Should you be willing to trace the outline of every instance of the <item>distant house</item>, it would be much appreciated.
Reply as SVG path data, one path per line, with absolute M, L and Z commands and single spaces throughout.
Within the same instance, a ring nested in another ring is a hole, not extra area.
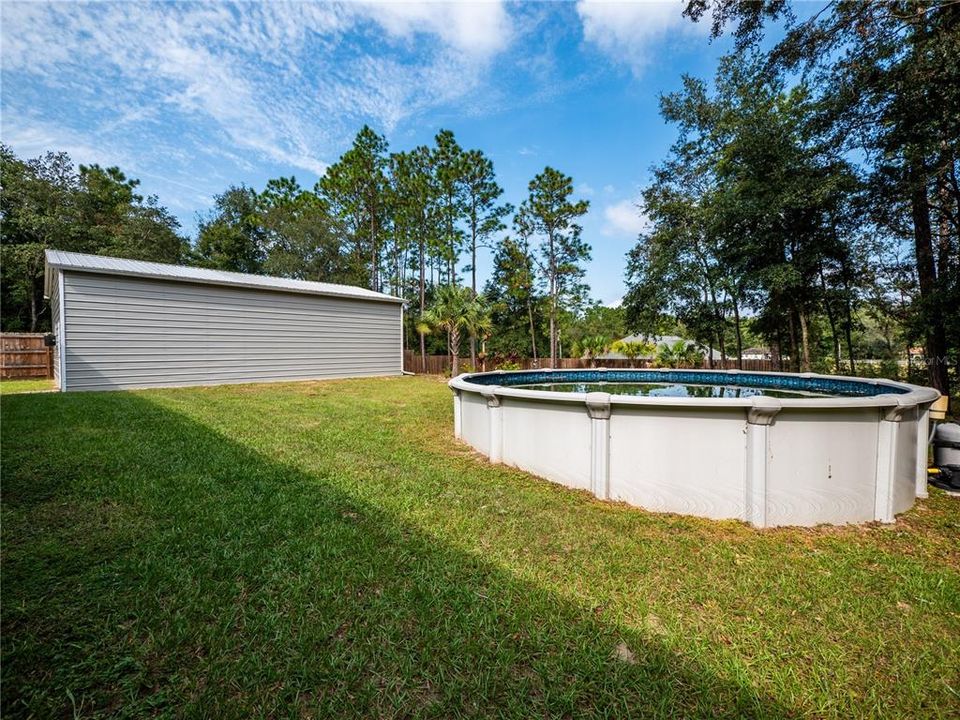
M 742 356 L 744 360 L 771 360 L 773 356 L 770 350 L 766 348 L 751 347 L 744 350 Z
M 685 343 L 691 344 L 707 359 L 709 350 L 694 341 L 676 336 L 658 336 L 646 337 L 639 335 L 631 335 L 621 339 L 620 342 L 646 342 L 654 344 L 658 348 L 665 345 L 671 346 L 681 341 Z M 626 356 L 621 353 L 610 351 L 602 355 L 598 356 L 598 359 L 605 360 L 611 360 L 626 359 Z M 640 355 L 637 359 L 651 360 L 656 358 L 656 352 Z M 721 355 L 718 351 L 714 350 L 712 354 L 713 359 L 718 361 L 722 359 Z

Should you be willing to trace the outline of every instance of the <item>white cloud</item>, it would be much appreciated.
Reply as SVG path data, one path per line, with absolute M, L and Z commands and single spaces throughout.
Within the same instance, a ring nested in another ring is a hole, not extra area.
M 649 223 L 647 219 L 635 201 L 629 200 L 624 200 L 605 207 L 603 211 L 604 225 L 602 232 L 606 235 L 626 235 L 635 236 L 647 228 Z
M 75 164 L 99 164 L 103 166 L 115 165 L 125 169 L 134 167 L 134 157 L 122 150 L 110 147 L 99 147 L 94 140 L 90 141 L 81 134 L 68 128 L 46 123 L 36 117 L 28 117 L 22 125 L 3 132 L 3 143 L 12 146 L 23 159 L 39 157 L 49 151 L 67 153 Z
M 654 45 L 666 39 L 672 40 L 682 36 L 702 36 L 709 31 L 708 23 L 695 23 L 682 16 L 685 0 L 636 0 L 624 2 L 606 2 L 602 0 L 577 0 L 577 11 L 583 25 L 584 39 L 593 43 L 616 62 L 629 67 L 638 76 L 655 57 Z
M 595 195 L 595 189 L 587 183 L 583 182 L 578 185 L 576 189 L 579 194 L 586 197 L 590 197 Z
M 476 2 L 411 2 L 403 0 L 390 0 L 385 2 L 364 2 L 351 6 L 354 11 L 365 13 L 390 33 L 397 36 L 407 37 L 426 32 L 436 34 L 448 45 L 461 51 L 481 56 L 488 56 L 505 48 L 512 40 L 512 22 L 501 1 L 483 0 Z
M 465 100 L 482 85 L 492 58 L 507 47 L 514 35 L 510 16 L 501 2 L 444 4 L 399 2 L 334 4 L 301 2 L 239 3 L 118 3 L 3 3 L 1 56 L 4 76 L 3 136 L 23 134 L 40 86 L 70 96 L 71 112 L 63 122 L 50 122 L 59 109 L 40 119 L 65 131 L 54 147 L 71 143 L 110 148 L 143 157 L 151 152 L 143 143 L 142 123 L 152 122 L 170 133 L 181 127 L 221 146 L 218 150 L 202 150 L 245 161 L 244 154 L 322 174 L 332 150 L 341 148 L 362 121 L 386 132 L 426 109 Z
M 23 126 L 4 133 L 4 142 L 14 148 L 22 158 L 38 157 L 49 151 L 65 152 L 76 165 L 99 164 L 103 166 L 118 166 L 131 177 L 139 179 L 150 178 L 157 189 L 162 190 L 164 204 L 175 209 L 193 211 L 199 206 L 212 204 L 212 198 L 208 191 L 192 180 L 191 175 L 174 176 L 149 171 L 150 161 L 139 154 L 131 154 L 111 146 L 90 144 L 81 134 L 69 128 L 48 124 L 37 118 L 31 118 Z M 162 148 L 165 154 L 176 152 L 175 148 Z M 185 157 L 184 159 L 195 164 L 196 158 Z

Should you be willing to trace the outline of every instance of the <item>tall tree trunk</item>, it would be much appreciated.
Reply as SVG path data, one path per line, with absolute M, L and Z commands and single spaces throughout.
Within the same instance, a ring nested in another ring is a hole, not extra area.
M 831 341 L 836 373 L 841 373 L 841 342 L 837 327 L 837 322 L 830 307 L 831 303 L 827 302 L 825 306 L 831 331 Z
M 717 333 L 719 349 L 721 356 L 721 362 L 725 370 L 727 355 L 725 345 L 725 318 L 721 304 L 717 300 L 716 290 L 712 281 L 708 279 L 708 285 L 710 297 L 717 326 Z
M 422 317 L 425 311 L 425 291 L 426 269 L 425 243 L 422 234 L 419 243 L 419 292 L 420 316 Z M 421 330 L 419 333 L 421 361 L 421 372 L 426 373 L 425 335 Z
M 476 281 L 477 277 L 476 268 L 477 248 L 476 241 L 476 220 L 473 216 L 471 219 L 471 249 L 472 253 L 471 262 L 471 270 L 472 274 L 471 281 L 471 288 L 473 298 L 477 297 Z M 476 371 L 476 344 L 477 338 L 475 333 L 471 331 L 470 340 L 471 364 Z
M 555 303 L 551 301 L 551 308 L 549 322 L 550 344 L 550 368 L 556 368 L 556 349 L 557 351 L 556 334 L 555 307 Z
M 960 207 L 954 203 L 954 198 L 950 190 L 949 176 L 953 163 L 953 157 L 947 151 L 947 142 L 941 143 L 944 150 L 944 157 L 938 177 L 938 187 L 940 211 L 938 217 L 938 264 L 937 269 L 938 283 L 941 287 L 941 292 L 945 291 L 951 277 L 955 277 L 954 273 L 958 272 L 957 268 L 958 258 L 953 246 L 954 233 L 960 232 L 960 226 L 954 224 L 955 213 L 960 214 Z M 943 374 L 948 388 L 950 383 L 949 374 L 946 359 L 947 343 L 945 338 L 944 343 Z M 960 381 L 960 347 L 958 347 L 958 357 L 954 359 L 954 382 Z M 948 317 L 951 309 L 945 308 Z
M 473 296 L 476 297 L 477 293 L 477 272 L 476 272 L 477 256 L 476 222 L 473 221 L 471 227 L 471 244 L 472 248 L 471 267 L 472 276 L 471 285 Z
M 799 371 L 800 363 L 796 334 L 795 310 L 791 309 L 788 315 L 789 325 L 789 332 L 791 367 L 794 371 Z
M 35 334 L 38 322 L 37 301 L 37 293 L 36 288 L 32 286 L 35 285 L 35 281 L 31 281 L 30 298 L 30 318 L 31 316 L 30 332 Z M 62 297 L 59 302 L 63 302 Z
M 960 232 L 960 224 L 955 224 L 960 210 L 955 201 L 960 199 L 955 197 L 951 191 L 950 178 L 954 159 L 945 140 L 941 142 L 942 154 L 940 168 L 937 174 L 937 187 L 939 211 L 938 216 L 938 245 L 939 249 L 938 266 L 938 278 L 945 278 L 950 276 L 951 265 L 956 263 L 958 259 L 952 247 L 952 240 L 955 233 Z
M 856 375 L 856 368 L 854 350 L 852 336 L 852 320 L 850 314 L 849 302 L 847 308 L 847 318 L 844 324 L 844 332 L 848 353 L 848 358 L 849 368 L 851 375 Z
M 371 254 L 371 289 L 375 291 L 379 290 L 377 286 L 377 269 L 378 263 L 376 237 L 375 220 L 375 215 L 371 211 L 370 220 L 370 232 Z
M 809 331 L 807 315 L 805 309 L 800 309 L 798 312 L 799 323 L 801 328 L 802 357 L 801 372 L 810 372 L 811 368 L 809 341 Z
M 447 229 L 450 246 L 450 255 L 448 267 L 448 275 L 449 285 L 456 286 L 456 262 L 457 258 L 456 241 L 454 233 L 454 224 L 453 211 L 454 203 L 452 195 L 448 195 L 447 199 L 448 203 Z
M 721 340 L 721 333 L 717 332 L 711 337 L 708 347 L 708 365 L 710 369 L 715 369 L 714 352 L 714 339 L 719 343 Z M 703 301 L 705 305 L 710 302 L 709 285 L 705 283 L 701 288 L 703 295 Z M 725 369 L 723 354 L 721 351 L 721 359 L 722 369 Z M 705 275 L 707 281 L 710 279 Z
M 837 322 L 833 310 L 828 288 L 826 281 L 822 261 L 818 266 L 818 271 L 824 296 L 824 308 L 827 316 L 831 331 L 831 340 L 835 364 L 835 372 L 841 373 L 840 340 L 837 328 Z
M 459 374 L 459 330 L 455 325 L 450 331 L 449 335 L 450 339 L 450 347 L 452 359 L 452 376 L 455 377 Z
M 550 356 L 551 368 L 556 368 L 557 364 L 557 329 L 556 325 L 557 303 L 557 272 L 554 237 L 552 232 L 548 233 L 549 243 L 549 269 L 550 275 L 549 288 L 551 301 L 549 322 L 550 344 Z
M 737 351 L 737 366 L 741 371 L 743 368 L 743 341 L 740 315 L 739 310 L 739 305 L 735 296 L 731 293 L 731 301 L 734 313 Z
M 943 394 L 949 394 L 949 383 L 946 361 L 946 336 L 941 303 L 937 290 L 937 274 L 934 257 L 930 212 L 926 184 L 926 175 L 921 164 L 915 160 L 910 172 L 911 190 L 911 212 L 913 223 L 918 278 L 926 328 L 925 349 L 929 381 L 933 387 Z
M 852 328 L 853 324 L 852 311 L 852 303 L 853 291 L 850 284 L 850 278 L 851 276 L 848 261 L 844 257 L 843 264 L 844 292 L 844 312 L 845 316 L 844 325 L 844 332 L 848 353 L 849 368 L 851 375 L 856 375 L 855 355 L 852 337 Z
M 528 315 L 531 337 L 532 358 L 536 364 L 538 360 L 534 319 L 532 308 L 532 303 L 530 298 L 528 295 L 527 302 Z

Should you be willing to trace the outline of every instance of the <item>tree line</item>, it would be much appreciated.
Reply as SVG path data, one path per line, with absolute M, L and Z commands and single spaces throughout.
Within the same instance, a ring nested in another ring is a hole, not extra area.
M 440 130 L 432 145 L 391 153 L 386 139 L 364 125 L 349 148 L 310 189 L 291 177 L 272 178 L 261 191 L 244 185 L 231 186 L 215 198 L 213 209 L 200 218 L 195 241 L 182 236 L 178 221 L 152 197 L 146 199 L 135 192 L 139 183 L 118 169 L 82 165 L 75 169 L 66 153 L 52 153 L 26 162 L 2 147 L 2 192 L 0 198 L 4 330 L 49 330 L 50 318 L 43 304 L 43 251 L 50 248 L 354 285 L 407 298 L 413 311 L 408 313 L 407 334 L 422 354 L 440 351 L 459 353 L 459 326 L 452 328 L 438 314 L 438 308 L 466 307 L 480 321 L 467 323 L 472 364 L 477 364 L 478 344 L 491 339 L 490 352 L 515 356 L 543 354 L 555 361 L 562 350 L 561 328 L 588 302 L 583 263 L 591 257 L 578 220 L 587 212 L 588 202 L 573 199 L 573 179 L 548 166 L 529 183 L 529 195 L 517 209 L 503 201 L 492 162 L 482 151 L 463 149 L 450 130 Z M 494 250 L 495 272 L 485 288 L 478 287 L 477 256 L 482 249 Z M 465 288 L 458 298 L 438 294 L 445 288 Z M 502 338 L 489 332 L 494 325 L 506 331 Z
M 462 148 L 451 130 L 440 130 L 432 145 L 391 153 L 386 138 L 364 125 L 349 148 L 310 189 L 301 187 L 294 177 L 269 181 L 262 193 L 246 187 L 232 187 L 216 198 L 214 210 L 201 222 L 192 261 L 208 267 L 352 284 L 407 298 L 413 311 L 408 314 L 407 333 L 422 355 L 440 350 L 458 356 L 460 330 L 466 331 L 472 365 L 477 365 L 478 342 L 491 341 L 489 352 L 537 356 L 547 341 L 546 356 L 555 361 L 560 351 L 561 324 L 589 302 L 582 280 L 590 251 L 577 220 L 587 212 L 588 201 L 574 199 L 573 179 L 548 166 L 528 183 L 528 196 L 517 209 L 504 201 L 492 161 L 480 150 Z M 478 287 L 477 258 L 483 248 L 494 251 L 494 275 L 484 288 Z M 516 331 L 516 311 L 523 320 L 523 333 L 490 333 L 491 328 Z M 459 320 L 448 317 L 456 310 Z
M 783 0 L 752 2 L 690 0 L 685 11 L 694 21 L 710 17 L 714 38 L 731 29 L 736 50 L 721 61 L 712 87 L 699 78 L 685 77 L 680 91 L 661 97 L 661 116 L 678 127 L 678 138 L 666 159 L 656 166 L 641 201 L 651 224 L 627 257 L 627 324 L 635 331 L 653 333 L 665 322 L 681 321 L 692 337 L 733 357 L 742 357 L 744 328 L 763 339 L 795 370 L 814 370 L 826 354 L 835 368 L 855 374 L 858 339 L 866 325 L 898 328 L 903 351 L 916 342 L 923 343 L 929 384 L 946 393 L 960 363 L 960 188 L 960 3 L 915 1 L 833 2 L 807 21 L 798 21 Z M 785 38 L 766 51 L 759 50 L 766 23 L 773 19 L 785 23 Z
M 145 198 L 136 192 L 140 181 L 128 178 L 117 167 L 106 168 L 96 165 L 75 167 L 66 153 L 49 153 L 37 159 L 22 161 L 4 146 L 0 146 L 0 292 L 1 324 L 5 331 L 37 331 L 50 329 L 49 311 L 43 300 L 44 251 L 48 248 L 166 262 L 181 262 L 190 252 L 189 242 L 181 235 L 179 221 L 152 196 Z

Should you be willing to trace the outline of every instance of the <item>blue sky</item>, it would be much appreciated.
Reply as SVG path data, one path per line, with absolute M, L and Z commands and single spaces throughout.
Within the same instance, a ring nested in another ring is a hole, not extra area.
M 49 150 L 65 150 L 78 162 L 118 165 L 179 217 L 187 233 L 194 233 L 197 213 L 208 209 L 215 194 L 241 181 L 258 189 L 271 177 L 294 174 L 306 188 L 345 150 L 363 122 L 386 134 L 394 150 L 429 142 L 439 128 L 452 128 L 463 147 L 483 149 L 493 160 L 508 201 L 519 205 L 529 180 L 548 163 L 573 177 L 579 195 L 592 203 L 583 234 L 594 250 L 587 276 L 594 298 L 609 304 L 623 296 L 624 256 L 644 223 L 635 200 L 652 164 L 663 158 L 675 134 L 658 116 L 658 94 L 676 89 L 684 72 L 710 78 L 728 41 L 708 42 L 708 28 L 683 19 L 681 2 L 581 3 L 240 3 L 2 3 L 2 24 L 2 140 L 24 158 Z M 485 253 L 479 271 L 485 278 L 491 262 Z

